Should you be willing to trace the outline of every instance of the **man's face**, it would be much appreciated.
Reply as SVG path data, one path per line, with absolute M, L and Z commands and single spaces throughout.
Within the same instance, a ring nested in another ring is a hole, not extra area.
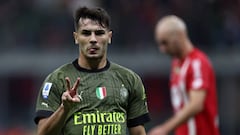
M 162 53 L 165 53 L 173 57 L 176 57 L 179 53 L 180 48 L 177 37 L 178 35 L 175 33 L 173 33 L 169 31 L 162 29 L 158 27 L 157 28 L 155 32 L 155 38 L 159 48 Z
M 75 43 L 80 45 L 79 46 L 80 55 L 86 58 L 91 59 L 96 59 L 103 58 L 105 55 L 106 57 L 108 43 L 111 43 L 112 31 L 110 31 L 106 28 L 101 26 L 97 21 L 94 21 L 90 19 L 83 19 L 81 18 L 79 22 L 79 28 L 77 32 L 74 32 Z

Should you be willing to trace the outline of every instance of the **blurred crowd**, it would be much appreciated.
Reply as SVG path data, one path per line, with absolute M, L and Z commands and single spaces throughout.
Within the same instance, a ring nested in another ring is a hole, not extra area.
M 130 2 L 126 0 L 117 1 L 105 0 L 104 4 L 109 11 L 111 11 L 114 22 L 113 23 L 119 36 L 116 36 L 118 42 L 123 43 L 129 45 L 148 43 L 153 43 L 153 30 L 156 23 L 159 18 L 165 15 L 170 14 L 174 14 L 179 16 L 183 18 L 187 23 L 189 30 L 189 34 L 194 43 L 200 46 L 206 46 L 215 45 L 224 47 L 224 45 L 239 46 L 240 40 L 240 0 L 199 0 L 201 1 L 187 0 L 134 0 Z
M 155 24 L 160 17 L 169 14 L 174 14 L 183 18 L 187 23 L 189 30 L 189 34 L 195 44 L 203 47 L 210 46 L 222 48 L 231 46 L 235 47 L 240 46 L 240 0 L 199 0 L 201 1 L 187 0 L 183 1 L 179 0 L 132 0 L 131 2 L 127 0 L 116 1 L 108 0 L 96 1 L 98 0 L 50 0 L 1 0 L 0 5 L 0 42 L 2 50 L 11 48 L 14 49 L 31 49 L 36 50 L 43 49 L 43 50 L 67 48 L 67 45 L 73 44 L 72 32 L 74 31 L 73 20 L 73 12 L 76 7 L 85 5 L 92 6 L 99 6 L 103 7 L 110 12 L 112 19 L 112 27 L 114 31 L 114 44 L 121 44 L 121 46 L 115 46 L 116 49 L 122 48 L 127 49 L 143 49 L 145 44 L 154 43 L 153 36 Z

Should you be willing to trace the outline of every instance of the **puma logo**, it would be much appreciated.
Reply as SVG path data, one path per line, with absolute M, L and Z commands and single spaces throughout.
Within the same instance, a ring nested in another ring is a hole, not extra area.
M 82 101 L 84 99 L 82 97 L 83 91 L 81 91 L 80 94 L 78 94 L 79 99 Z

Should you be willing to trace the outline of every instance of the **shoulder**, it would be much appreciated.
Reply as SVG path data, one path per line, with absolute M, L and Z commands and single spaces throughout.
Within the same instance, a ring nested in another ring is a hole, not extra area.
M 113 62 L 109 62 L 111 63 L 111 70 L 115 72 L 121 73 L 123 75 L 138 76 L 137 73 L 136 73 L 132 70 L 126 67 L 120 65 Z
M 65 78 L 64 77 L 66 73 L 71 71 L 74 67 L 73 64 L 69 63 L 65 64 L 57 68 L 47 76 L 47 78 L 52 80 L 61 78 Z
M 214 72 L 214 70 L 211 62 L 207 55 L 208 54 L 206 54 L 202 51 L 198 49 L 195 49 L 190 58 L 191 69 L 195 72 L 199 73 L 196 71 L 201 70 L 203 72 L 209 73 Z
M 207 66 L 207 65 L 211 66 L 211 62 L 208 56 L 207 55 L 207 54 L 200 50 L 196 48 L 195 47 L 191 55 L 190 56 L 190 57 L 192 64 L 197 63 L 201 63 L 205 65 L 203 66 Z
M 137 75 L 134 71 L 128 68 L 113 62 L 109 62 L 111 63 L 111 70 L 118 72 L 120 72 L 124 74 L 135 75 Z
M 206 53 L 200 50 L 201 49 L 194 48 L 194 49 L 190 56 L 191 59 L 198 59 L 202 61 L 209 61 L 209 59 Z

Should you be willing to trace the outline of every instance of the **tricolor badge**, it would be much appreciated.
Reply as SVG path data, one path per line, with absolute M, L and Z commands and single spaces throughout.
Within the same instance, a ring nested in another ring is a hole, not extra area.
M 107 96 L 107 94 L 106 87 L 97 87 L 96 90 L 96 95 L 98 98 L 102 100 L 103 99 Z

